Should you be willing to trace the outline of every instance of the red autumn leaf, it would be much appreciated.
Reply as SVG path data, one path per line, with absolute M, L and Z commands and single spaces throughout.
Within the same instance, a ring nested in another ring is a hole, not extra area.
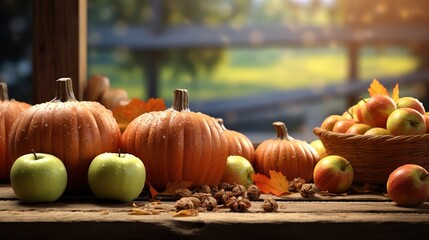
M 166 106 L 164 100 L 160 98 L 151 98 L 146 102 L 137 98 L 133 98 L 128 104 L 113 109 L 113 115 L 117 122 L 121 130 L 125 129 L 131 121 L 142 114 L 153 111 L 161 111 L 166 109 Z
M 172 196 L 175 194 L 177 189 L 186 189 L 192 186 L 193 184 L 192 182 L 186 181 L 174 181 L 176 182 L 168 183 L 167 184 L 166 188 L 163 192 L 159 192 L 149 184 L 150 189 L 149 190 L 153 199 L 154 198 L 158 195 L 171 196 Z
M 280 172 L 272 171 L 274 170 L 269 170 L 269 172 L 270 178 L 262 174 L 255 174 L 253 175 L 253 179 L 254 183 L 258 186 L 262 193 L 268 194 L 272 194 L 278 196 L 286 194 L 290 194 L 289 189 L 289 182 L 285 176 Z

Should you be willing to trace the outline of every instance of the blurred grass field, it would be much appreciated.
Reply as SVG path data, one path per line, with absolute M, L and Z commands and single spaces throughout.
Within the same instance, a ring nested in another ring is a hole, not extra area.
M 348 62 L 346 49 L 338 47 L 331 48 L 248 48 L 228 49 L 222 61 L 214 71 L 194 77 L 188 76 L 175 77 L 167 66 L 160 74 L 159 91 L 159 96 L 169 102 L 172 98 L 172 91 L 177 88 L 185 88 L 189 90 L 192 101 L 209 100 L 219 98 L 230 98 L 277 90 L 291 91 L 295 89 L 341 83 L 346 81 L 348 72 Z M 98 73 L 106 75 L 110 78 L 112 87 L 120 87 L 126 89 L 130 96 L 146 100 L 146 82 L 143 68 L 136 64 L 131 67 L 123 67 L 126 57 L 114 52 L 97 52 L 89 57 L 89 74 Z M 360 51 L 359 68 L 359 78 L 365 80 L 399 75 L 414 71 L 418 65 L 418 60 L 405 50 L 400 48 L 388 48 L 367 48 Z

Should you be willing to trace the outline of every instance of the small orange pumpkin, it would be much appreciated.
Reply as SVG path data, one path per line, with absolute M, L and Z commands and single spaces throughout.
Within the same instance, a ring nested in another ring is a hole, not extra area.
M 224 131 L 224 136 L 226 137 L 228 144 L 228 155 L 238 155 L 246 158 L 252 165 L 254 160 L 255 154 L 255 149 L 253 144 L 249 138 L 247 136 L 240 132 L 228 129 L 225 127 L 224 122 L 222 118 L 217 118 L 217 120 L 221 127 Z
M 188 91 L 184 89 L 176 89 L 174 92 L 174 101 L 172 107 L 164 111 L 154 111 L 143 114 L 136 118 L 128 125 L 123 134 L 122 139 L 124 151 L 138 156 L 144 163 L 147 170 L 147 178 L 152 187 L 158 190 L 164 190 L 167 184 L 178 181 L 188 181 L 197 185 L 206 184 L 211 186 L 218 185 L 222 177 L 226 163 L 228 152 L 227 142 L 223 134 L 223 130 L 214 118 L 202 113 L 192 112 L 189 108 L 189 100 Z
M 31 106 L 30 104 L 23 102 L 13 100 L 9 100 L 7 87 L 6 83 L 1 82 L 0 85 L 0 181 L 8 182 L 10 173 L 5 164 L 10 160 L 8 149 L 8 135 L 11 129 L 14 122 L 19 114 Z
M 319 157 L 316 151 L 305 141 L 295 139 L 289 136 L 285 124 L 282 122 L 274 122 L 273 125 L 276 130 L 277 134 L 276 138 L 263 141 L 256 149 L 255 154 L 255 171 L 263 174 L 269 177 L 269 170 L 279 171 L 290 180 L 299 177 L 308 181 L 312 180 L 313 171 L 316 163 Z
M 29 153 L 32 149 L 37 152 L 41 152 L 53 154 L 62 160 L 66 167 L 68 175 L 67 191 L 76 193 L 89 191 L 89 186 L 87 180 L 88 169 L 91 161 L 99 154 L 106 152 L 117 152 L 121 145 L 121 134 L 118 125 L 111 112 L 98 102 L 88 101 L 77 101 L 73 94 L 72 82 L 70 78 L 61 78 L 56 81 L 57 87 L 56 97 L 52 101 L 40 104 L 34 105 L 21 114 L 14 123 L 9 136 L 9 148 L 13 160 L 24 154 Z M 14 161 L 10 161 L 8 165 L 9 170 Z

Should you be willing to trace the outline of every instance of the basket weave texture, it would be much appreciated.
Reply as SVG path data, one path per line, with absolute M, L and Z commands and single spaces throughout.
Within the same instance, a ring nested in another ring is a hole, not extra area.
M 316 128 L 312 131 L 317 135 L 324 145 L 326 150 L 329 155 L 338 155 L 347 159 L 351 164 L 354 170 L 354 181 L 362 183 L 382 184 L 386 184 L 390 173 L 398 167 L 410 163 L 417 164 L 429 170 L 429 134 L 415 135 L 406 135 L 394 136 L 390 135 L 374 136 L 337 133 L 319 128 Z

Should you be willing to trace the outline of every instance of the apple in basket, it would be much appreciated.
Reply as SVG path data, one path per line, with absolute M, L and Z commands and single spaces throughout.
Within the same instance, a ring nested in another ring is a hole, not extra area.
M 366 135 L 373 135 L 371 136 L 380 135 L 387 135 L 389 134 L 387 130 L 388 129 L 378 127 L 374 127 L 370 129 L 363 134 Z
M 423 105 L 417 98 L 411 97 L 401 97 L 403 98 L 399 98 L 396 102 L 397 108 L 412 108 L 416 110 L 420 113 L 424 115 L 426 113 L 425 109 Z
M 336 122 L 342 119 L 343 119 L 343 117 L 339 115 L 331 115 L 327 117 L 326 117 L 322 123 L 321 124 L 321 128 L 330 131 L 332 131 L 334 126 Z
M 400 206 L 421 206 L 425 201 L 429 200 L 429 174 L 426 169 L 418 165 L 414 164 L 406 164 L 399 167 L 392 172 L 389 176 L 387 183 L 387 190 L 388 194 L 392 200 Z
M 426 130 L 425 134 L 426 133 L 429 133 L 429 115 L 425 114 L 426 115 L 423 115 L 425 120 Z
M 362 123 L 357 123 L 353 125 L 344 133 L 349 134 L 354 134 L 358 135 L 359 134 L 363 134 L 367 132 L 368 130 L 372 128 L 370 125 Z
M 369 98 L 366 102 L 362 107 L 362 114 L 363 122 L 374 127 L 381 127 L 385 128 L 386 126 L 387 119 L 392 112 L 397 109 L 396 103 L 389 96 L 377 94 Z
M 357 121 L 353 119 L 341 119 L 336 122 L 332 130 L 333 132 L 344 133 L 353 125 L 357 123 Z
M 392 112 L 389 116 L 387 120 L 386 128 L 390 135 L 411 135 L 424 134 L 426 131 L 426 122 L 423 115 L 416 110 L 411 108 L 399 108 Z

